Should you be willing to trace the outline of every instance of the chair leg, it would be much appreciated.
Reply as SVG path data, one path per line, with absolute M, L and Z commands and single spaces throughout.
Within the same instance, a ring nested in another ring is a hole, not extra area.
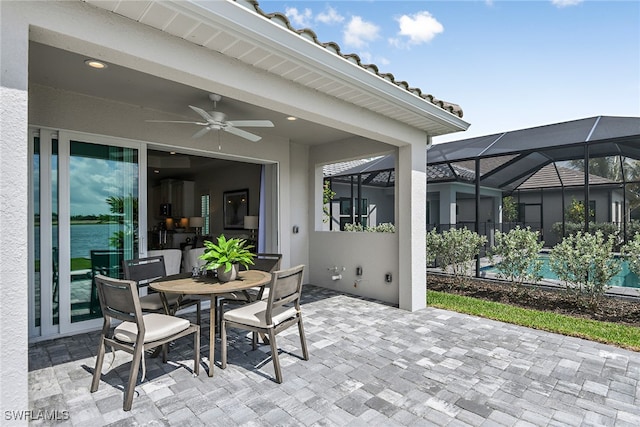
M 200 329 L 198 328 L 196 332 L 194 334 L 194 372 L 195 376 L 199 376 L 200 350 Z M 199 303 L 198 306 L 199 308 Z
M 125 391 L 123 410 L 127 411 L 131 410 L 134 392 L 142 356 L 141 351 L 143 351 L 143 346 L 136 346 L 133 356 L 127 387 Z
M 304 360 L 309 360 L 309 356 L 306 341 L 301 314 L 298 320 L 298 326 L 301 344 L 303 355 Z
M 102 368 L 105 352 L 105 344 L 103 339 L 101 339 L 98 350 L 92 383 L 89 391 L 94 392 L 98 390 L 99 383 L 101 375 Z
M 269 332 L 269 339 L 270 343 L 275 374 L 277 383 L 282 383 L 282 376 L 281 369 L 279 361 L 278 350 L 275 339 L 275 332 L 271 327 L 268 332 Z
M 221 341 L 221 367 L 222 369 L 226 369 L 227 361 L 227 340 L 226 327 L 226 323 L 223 318 L 220 329 Z M 213 361 L 209 362 L 213 364 Z
M 258 333 L 254 331 L 253 333 L 252 331 L 252 349 L 255 351 L 257 349 L 258 337 Z
M 196 305 L 197 317 L 197 321 L 195 322 L 199 325 L 201 325 L 201 303 L 199 300 Z

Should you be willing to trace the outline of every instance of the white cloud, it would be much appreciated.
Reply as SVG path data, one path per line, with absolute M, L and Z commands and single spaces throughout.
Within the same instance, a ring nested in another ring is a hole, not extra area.
M 577 5 L 583 2 L 583 0 L 551 0 L 551 3 L 555 6 L 560 7 L 558 8 L 573 6 Z
M 380 28 L 373 23 L 365 21 L 360 16 L 353 16 L 347 25 L 344 31 L 344 41 L 346 45 L 357 47 L 362 47 L 367 46 L 369 42 L 379 38 L 379 34 Z
M 380 57 L 376 59 L 376 63 L 380 65 L 385 65 L 385 66 L 390 64 L 390 61 L 385 57 Z M 383 71 L 382 69 L 381 71 Z
M 375 61 L 373 61 L 373 56 L 370 52 L 364 51 L 360 52 L 358 52 L 358 55 L 360 59 L 361 63 L 366 64 L 371 64 Z
M 425 43 L 430 41 L 438 34 L 444 31 L 443 25 L 427 11 L 423 11 L 410 15 L 404 15 L 396 19 L 400 27 L 399 36 L 407 38 L 407 45 L 415 45 Z M 396 47 L 400 47 L 404 44 L 400 38 L 393 38 L 388 41 Z
M 318 14 L 315 19 L 320 22 L 329 25 L 337 24 L 343 22 L 345 18 L 337 12 L 337 10 L 329 6 L 328 5 L 325 11 Z
M 301 13 L 297 8 L 289 7 L 285 9 L 285 14 L 288 18 L 294 25 L 296 27 L 304 27 L 306 28 L 311 26 L 312 13 L 311 9 L 306 8 Z

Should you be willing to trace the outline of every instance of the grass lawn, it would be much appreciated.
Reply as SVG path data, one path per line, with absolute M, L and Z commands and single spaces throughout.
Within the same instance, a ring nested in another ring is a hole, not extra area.
M 477 316 L 565 335 L 577 337 L 618 346 L 640 352 L 640 328 L 612 323 L 580 318 L 542 311 L 527 309 L 500 303 L 435 291 L 427 290 L 427 304 L 430 306 Z

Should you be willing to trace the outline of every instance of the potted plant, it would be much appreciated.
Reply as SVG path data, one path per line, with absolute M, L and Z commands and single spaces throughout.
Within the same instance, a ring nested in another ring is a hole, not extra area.
M 246 240 L 236 238 L 226 239 L 225 235 L 220 235 L 217 240 L 217 244 L 206 240 L 204 241 L 205 251 L 199 258 L 206 261 L 205 269 L 210 270 L 217 270 L 218 279 L 222 282 L 235 280 L 238 272 L 238 266 L 242 265 L 246 268 L 253 263 L 254 254 L 249 251 L 253 246 L 247 244 Z

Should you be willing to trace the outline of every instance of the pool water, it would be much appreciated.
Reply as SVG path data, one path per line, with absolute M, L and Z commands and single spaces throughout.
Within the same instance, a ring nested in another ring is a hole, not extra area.
M 620 272 L 611 279 L 609 283 L 610 286 L 616 286 L 634 288 L 640 288 L 640 278 L 634 273 L 629 270 L 628 262 L 622 260 Z M 549 258 L 547 254 L 541 254 L 539 259 L 543 261 L 540 274 L 545 279 L 560 280 L 556 274 L 550 269 Z M 488 266 L 481 269 L 483 271 L 497 274 L 499 269 L 494 266 Z

